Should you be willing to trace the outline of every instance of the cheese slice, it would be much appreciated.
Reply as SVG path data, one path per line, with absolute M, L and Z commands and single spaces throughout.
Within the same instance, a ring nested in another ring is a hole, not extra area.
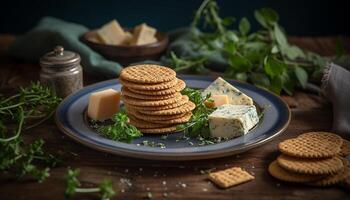
M 89 98 L 88 113 L 88 117 L 95 120 L 102 121 L 108 119 L 110 119 L 113 115 L 119 111 L 120 99 L 120 92 L 117 91 L 113 89 L 109 89 L 97 92 L 91 94 Z
M 213 100 L 211 101 L 207 101 L 206 100 L 205 105 L 210 108 L 218 107 L 222 105 L 229 104 L 229 99 L 227 95 L 211 95 L 210 100 Z
M 119 24 L 116 20 L 112 20 L 112 21 L 106 24 L 96 31 L 99 37 L 104 44 L 115 45 L 119 45 L 124 43 L 130 39 L 130 34 L 127 34 Z
M 218 107 L 214 112 L 209 115 L 209 125 L 211 137 L 224 137 L 231 138 L 241 136 L 247 133 L 251 129 L 258 123 L 259 119 L 256 109 L 255 105 L 250 106 L 246 105 L 235 105 L 227 104 Z
M 157 30 L 151 27 L 144 23 L 139 25 L 134 28 L 133 37 L 133 38 L 130 42 L 131 45 L 143 45 L 153 43 L 157 41 L 157 39 L 155 36 Z
M 100 43 L 103 44 L 104 43 L 100 37 L 97 33 L 96 31 L 95 33 L 90 35 L 87 39 L 92 42 L 96 43 Z
M 215 81 L 210 84 L 203 92 L 202 94 L 205 96 L 210 93 L 212 95 L 227 95 L 229 99 L 229 103 L 233 105 L 253 105 L 253 100 L 242 92 L 220 77 L 218 77 Z

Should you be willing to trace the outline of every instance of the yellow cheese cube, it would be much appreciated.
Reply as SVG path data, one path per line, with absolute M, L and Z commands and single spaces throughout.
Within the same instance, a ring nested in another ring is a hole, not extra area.
M 106 89 L 108 90 L 98 91 L 100 92 L 91 93 L 89 100 L 88 111 L 88 116 L 92 119 L 102 121 L 108 119 L 110 119 L 113 115 L 119 111 L 120 99 L 120 92 L 117 91 L 113 89 Z
M 133 37 L 133 38 L 130 43 L 132 45 L 143 45 L 153 43 L 157 41 L 157 39 L 155 36 L 157 30 L 151 27 L 144 23 L 139 25 L 134 28 Z
M 104 43 L 98 34 L 95 32 L 95 33 L 90 35 L 87 39 L 92 42 L 97 43 L 102 43 L 103 44 Z
M 130 39 L 130 34 L 127 34 L 119 24 L 116 20 L 114 20 L 110 22 L 101 27 L 98 31 L 97 29 L 97 33 L 101 40 L 104 44 L 115 45 L 119 45 L 124 43 L 128 40 Z
M 222 106 L 221 105 L 229 104 L 229 99 L 227 95 L 211 95 L 210 99 L 214 101 L 207 101 L 206 100 L 205 105 L 210 108 Z

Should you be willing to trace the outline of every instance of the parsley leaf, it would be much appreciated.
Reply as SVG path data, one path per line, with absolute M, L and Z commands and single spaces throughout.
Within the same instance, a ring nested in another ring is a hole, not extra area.
M 200 136 L 206 138 L 210 137 L 208 116 L 216 109 L 212 108 L 208 108 L 205 104 L 205 102 L 209 100 L 210 102 L 210 94 L 203 96 L 200 90 L 193 89 L 189 88 L 185 88 L 181 93 L 188 96 L 190 101 L 192 101 L 196 106 L 196 108 L 192 111 L 192 115 L 190 119 L 187 123 L 179 125 L 177 128 L 179 130 L 185 130 L 185 134 L 190 135 L 188 136 L 195 137 Z
M 112 119 L 112 124 L 108 125 L 102 125 L 98 128 L 98 132 L 103 136 L 109 139 L 126 142 L 129 143 L 134 139 L 142 136 L 142 133 L 134 126 L 129 124 L 128 121 L 128 117 L 124 112 L 120 112 L 113 115 Z

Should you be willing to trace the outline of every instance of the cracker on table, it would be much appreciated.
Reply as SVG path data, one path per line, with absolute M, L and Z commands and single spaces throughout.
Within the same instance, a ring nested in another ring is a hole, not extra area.
M 158 90 L 144 90 L 129 88 L 128 89 L 133 92 L 138 94 L 153 95 L 164 95 L 171 94 L 182 91 L 186 86 L 185 82 L 182 80 L 178 79 L 176 85 L 170 88 Z
M 138 83 L 157 83 L 166 82 L 171 80 L 175 78 L 176 74 L 176 72 L 170 68 L 158 65 L 146 64 L 141 64 L 143 65 L 138 65 L 127 67 L 122 70 L 120 74 L 120 76 L 122 79 Z
M 121 78 L 119 78 L 119 81 L 123 86 L 137 90 L 143 90 L 152 91 L 163 90 L 168 89 L 173 87 L 177 85 L 178 80 L 179 79 L 175 78 L 174 79 L 167 82 L 158 83 L 152 84 L 146 84 L 136 83 L 125 80 Z
M 336 140 L 332 140 L 324 137 L 320 134 L 320 136 L 314 135 L 299 137 L 293 139 L 289 139 L 282 142 L 278 145 L 280 151 L 285 154 L 292 156 L 303 158 L 322 158 L 331 157 L 336 155 L 340 152 L 340 148 L 342 144 L 342 141 L 340 142 Z
M 343 143 L 341 147 L 340 155 L 344 157 L 348 156 L 349 154 L 350 156 L 350 141 L 343 139 Z
M 336 173 L 328 176 L 322 179 L 312 182 L 308 183 L 308 185 L 317 186 L 324 186 L 322 187 L 334 185 L 341 182 L 346 180 L 346 179 L 350 178 L 350 166 L 348 162 L 344 160 L 345 166 L 343 169 Z
M 281 154 L 277 159 L 278 164 L 283 168 L 289 171 L 298 173 L 307 174 L 322 175 L 331 174 L 343 169 L 343 160 L 338 157 L 325 158 L 319 159 L 299 158 Z
M 298 138 L 311 138 L 319 140 L 325 140 L 329 142 L 330 143 L 334 144 L 336 146 L 341 146 L 343 142 L 343 139 L 338 135 L 333 133 L 321 131 L 313 131 L 315 132 L 310 132 L 304 133 L 298 136 Z
M 195 104 L 193 102 L 189 101 L 187 103 L 181 106 L 169 109 L 161 110 L 150 111 L 148 110 L 139 110 L 140 113 L 150 115 L 173 115 L 187 113 L 195 109 Z
M 239 167 L 233 167 L 228 169 L 220 171 L 209 173 L 208 178 L 218 186 L 222 188 L 226 188 L 240 184 L 254 179 L 254 176 L 253 176 Z
M 322 176 L 316 175 L 302 174 L 289 171 L 284 169 L 285 168 L 280 167 L 276 160 L 269 164 L 268 170 L 269 172 L 273 177 L 282 181 L 299 183 L 303 183 L 313 181 L 318 180 L 322 178 Z

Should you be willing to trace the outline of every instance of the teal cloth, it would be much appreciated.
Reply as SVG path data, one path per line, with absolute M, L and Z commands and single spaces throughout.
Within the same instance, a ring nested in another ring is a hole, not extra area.
M 98 76 L 108 78 L 116 77 L 122 68 L 120 64 L 116 62 L 110 61 L 95 52 L 82 42 L 79 39 L 80 36 L 89 30 L 89 29 L 79 24 L 71 23 L 51 17 L 45 17 L 38 23 L 39 24 L 23 36 L 19 36 L 9 48 L 9 53 L 15 57 L 29 61 L 35 62 L 39 62 L 39 58 L 48 52 L 53 50 L 56 45 L 62 45 L 65 49 L 79 53 L 82 59 L 82 65 L 85 72 Z

